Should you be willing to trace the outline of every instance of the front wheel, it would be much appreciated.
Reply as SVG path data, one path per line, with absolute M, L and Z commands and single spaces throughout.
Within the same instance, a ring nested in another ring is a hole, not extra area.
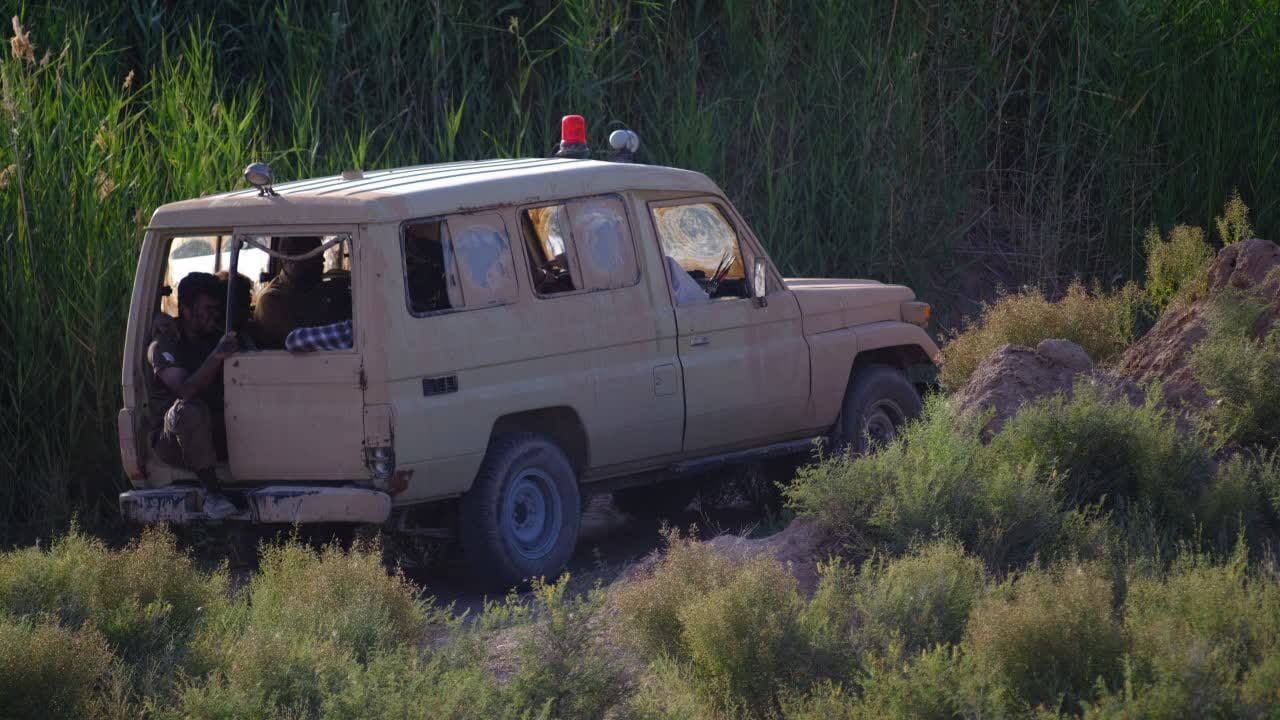
M 534 577 L 552 578 L 558 575 L 569 560 L 577 540 L 580 518 L 580 500 L 575 471 L 564 452 L 551 441 L 540 435 L 521 433 L 500 436 L 491 443 L 472 489 L 462 499 L 461 537 L 468 564 L 476 575 L 488 582 L 510 587 Z
M 900 370 L 886 365 L 871 365 L 856 370 L 847 389 L 834 439 L 839 448 L 848 450 L 855 455 L 864 454 L 875 446 L 887 443 L 895 437 L 904 423 L 919 416 L 922 411 L 922 402 L 915 388 Z

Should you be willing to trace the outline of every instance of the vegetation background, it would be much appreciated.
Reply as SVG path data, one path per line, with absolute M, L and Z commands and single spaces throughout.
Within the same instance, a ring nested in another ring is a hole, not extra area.
M 113 420 L 120 404 L 120 351 L 141 228 L 163 202 L 243 186 L 239 171 L 252 159 L 267 159 L 283 179 L 341 170 L 488 157 L 549 155 L 563 113 L 583 113 L 596 147 L 619 122 L 640 132 L 643 160 L 698 169 L 723 185 L 786 272 L 870 277 L 911 283 L 953 322 L 997 287 L 1036 283 L 1055 296 L 1076 276 L 1111 287 L 1142 273 L 1145 227 L 1183 222 L 1205 226 L 1234 186 L 1249 202 L 1258 233 L 1265 237 L 1280 221 L 1280 4 L 1266 0 L 1150 0 L 942 2 L 574 0 L 497 4 L 442 0 L 175 3 L 155 0 L 5 4 L 15 18 L 10 50 L 0 68 L 0 543 L 65 525 L 71 511 L 108 517 L 121 479 Z

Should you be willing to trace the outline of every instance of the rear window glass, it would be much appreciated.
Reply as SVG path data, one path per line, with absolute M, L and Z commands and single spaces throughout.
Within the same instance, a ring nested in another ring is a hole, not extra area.
M 498 214 L 477 214 L 411 223 L 404 228 L 403 245 L 409 311 L 415 315 L 504 304 L 514 300 L 516 292 L 512 259 L 505 225 Z
M 542 295 L 547 295 L 573 291 L 581 288 L 571 251 L 571 239 L 567 208 L 562 204 L 528 209 L 523 212 L 526 241 L 535 291 Z
M 177 302 L 177 288 L 182 279 L 194 271 L 215 274 L 230 269 L 231 235 L 181 236 L 172 238 L 169 248 L 163 285 L 167 290 L 161 301 L 161 311 L 176 317 L 178 313 Z M 267 270 L 269 257 L 263 251 L 250 247 L 243 247 L 240 252 L 237 267 L 238 273 L 248 278 L 255 288 L 261 282 L 261 277 Z
M 591 291 L 619 288 L 634 284 L 638 279 L 634 251 L 622 202 L 613 196 L 575 201 L 569 205 L 573 239 L 582 272 L 584 286 Z
M 594 291 L 621 288 L 636 284 L 639 278 L 634 250 L 623 202 L 613 195 L 579 199 L 556 205 L 526 209 L 522 214 L 526 241 L 534 287 L 538 294 L 547 295 L 580 290 Z

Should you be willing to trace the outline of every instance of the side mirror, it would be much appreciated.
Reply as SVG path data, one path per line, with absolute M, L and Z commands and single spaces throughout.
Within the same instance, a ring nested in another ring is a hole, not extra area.
M 766 290 L 766 267 L 763 259 L 756 259 L 754 264 L 752 280 L 753 296 L 758 307 L 764 307 L 768 305 Z

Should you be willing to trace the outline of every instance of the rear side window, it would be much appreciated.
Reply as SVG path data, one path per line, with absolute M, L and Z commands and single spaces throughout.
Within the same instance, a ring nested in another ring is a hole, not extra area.
M 500 216 L 493 214 L 477 214 L 409 223 L 403 229 L 403 246 L 409 311 L 416 316 L 444 311 L 485 307 L 513 302 L 516 295 L 513 265 L 506 228 Z
M 528 253 L 536 293 L 546 295 L 582 290 L 590 291 L 614 289 L 634 285 L 638 280 L 636 258 L 625 211 L 621 200 L 616 197 L 604 196 L 576 200 L 562 204 L 526 209 L 522 214 Z
M 564 204 L 527 209 L 522 213 L 526 240 L 535 291 L 543 296 L 581 289 L 578 271 L 573 267 L 574 259 L 571 253 L 571 231 L 569 225 L 567 208 Z
M 615 289 L 634 284 L 638 279 L 635 256 L 624 209 L 620 200 L 614 196 L 576 201 L 570 204 L 569 213 L 573 237 L 585 288 L 589 290 Z

